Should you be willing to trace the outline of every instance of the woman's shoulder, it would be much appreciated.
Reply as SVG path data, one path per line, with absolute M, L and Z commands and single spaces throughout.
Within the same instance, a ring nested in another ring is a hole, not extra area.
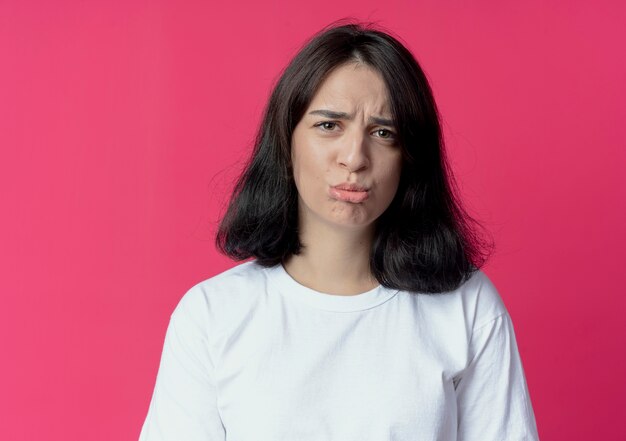
M 232 314 L 237 314 L 241 311 L 249 310 L 262 295 L 264 291 L 265 268 L 258 264 L 255 259 L 234 266 L 215 275 L 205 279 L 191 286 L 181 297 L 172 315 L 181 313 L 199 316 L 204 319 L 211 320 L 214 315 L 226 316 Z
M 463 315 L 463 320 L 467 326 L 468 330 L 476 329 L 508 312 L 498 290 L 492 281 L 483 270 L 478 269 L 464 282 L 455 290 L 449 292 L 437 294 L 420 294 L 420 306 L 431 316 L 439 316 L 440 322 L 446 322 L 443 317 L 455 315 L 454 321 L 459 320 L 459 315 Z
M 251 260 L 236 265 L 217 274 L 201 281 L 190 288 L 190 291 L 195 290 L 217 292 L 229 292 L 233 289 L 249 285 L 253 285 L 257 283 L 259 279 L 264 277 L 264 267 L 258 264 L 256 260 Z
M 462 301 L 472 320 L 473 328 L 476 329 L 492 321 L 502 315 L 508 313 L 503 300 L 498 290 L 492 281 L 485 272 L 481 270 L 476 270 L 471 278 L 460 287 L 460 294 Z

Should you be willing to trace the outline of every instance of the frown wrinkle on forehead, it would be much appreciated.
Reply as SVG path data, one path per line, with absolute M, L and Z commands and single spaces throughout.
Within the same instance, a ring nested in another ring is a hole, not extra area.
M 338 114 L 337 119 L 353 120 L 358 118 L 371 121 L 385 119 L 384 125 L 390 122 L 388 92 L 382 76 L 375 70 L 367 66 L 360 66 L 354 69 L 344 66 L 336 71 L 323 81 L 310 103 L 306 113 L 322 115 L 317 110 L 323 110 L 327 113 L 321 116 L 333 117 L 328 115 L 329 111 Z M 339 72 L 353 72 L 353 74 L 341 75 L 335 75 Z
M 309 115 L 319 115 L 334 119 L 343 120 L 350 120 L 354 119 L 354 115 L 344 112 L 334 111 L 326 109 L 319 109 L 308 112 Z M 377 116 L 371 116 L 368 118 L 368 122 L 377 124 L 381 125 L 394 126 L 394 121 L 390 118 L 385 118 Z

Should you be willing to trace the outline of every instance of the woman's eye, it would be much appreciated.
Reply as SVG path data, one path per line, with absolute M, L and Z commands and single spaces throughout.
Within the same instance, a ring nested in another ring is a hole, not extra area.
M 379 129 L 375 131 L 380 135 L 381 132 L 383 132 L 383 136 L 379 136 L 384 139 L 392 139 L 396 136 L 395 135 L 392 131 L 385 129 Z
M 328 131 L 332 131 L 332 127 L 333 129 L 337 124 L 338 123 L 327 121 L 323 121 L 325 122 L 321 122 L 315 125 L 316 127 L 320 127 L 321 126 L 324 130 Z

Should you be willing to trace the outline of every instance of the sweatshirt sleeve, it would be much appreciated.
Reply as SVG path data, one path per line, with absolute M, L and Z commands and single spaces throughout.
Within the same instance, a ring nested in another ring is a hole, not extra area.
M 216 389 L 213 377 L 213 362 L 209 351 L 208 332 L 206 318 L 206 305 L 201 305 L 202 292 L 191 290 L 183 298 L 171 316 L 167 330 L 155 387 L 145 421 L 140 434 L 139 441 L 225 441 L 225 431 L 218 412 Z
M 473 331 L 470 343 L 470 362 L 458 379 L 456 390 L 458 414 L 458 441 L 538 441 L 538 435 L 533 411 L 521 360 L 516 342 L 513 326 L 509 315 L 506 311 L 487 323 L 482 325 Z

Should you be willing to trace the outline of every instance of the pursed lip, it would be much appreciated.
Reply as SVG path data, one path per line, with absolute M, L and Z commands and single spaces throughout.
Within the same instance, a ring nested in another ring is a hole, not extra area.
M 345 182 L 329 188 L 328 193 L 331 198 L 340 201 L 356 204 L 362 203 L 369 198 L 369 189 L 366 187 L 360 184 Z
M 360 192 L 369 190 L 368 188 L 362 185 L 354 183 L 345 182 L 334 186 L 333 188 L 340 189 L 338 190 L 355 191 L 360 191 Z

